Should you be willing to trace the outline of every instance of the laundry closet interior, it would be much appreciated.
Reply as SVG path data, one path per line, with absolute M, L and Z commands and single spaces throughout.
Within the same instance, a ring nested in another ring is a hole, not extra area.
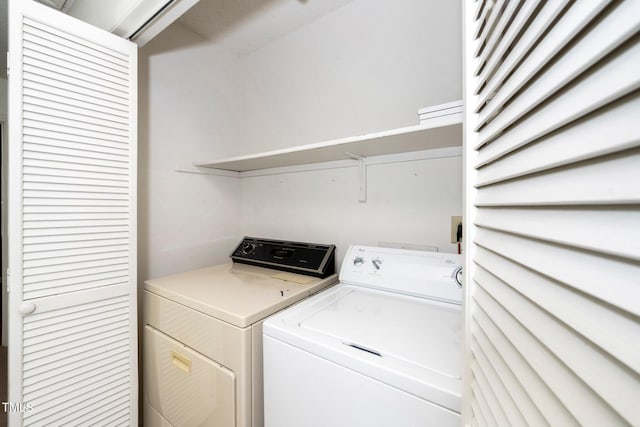
M 418 109 L 461 99 L 461 11 L 459 2 L 358 0 L 260 1 L 202 0 L 139 51 L 138 279 L 142 280 L 227 261 L 229 253 L 243 235 L 336 244 L 338 261 L 350 243 L 377 245 L 381 242 L 433 246 L 444 252 L 456 252 L 456 245 L 451 242 L 451 217 L 462 213 L 462 143 L 461 118 L 444 139 L 438 130 L 419 131 Z M 323 150 L 303 150 L 309 144 L 329 146 L 340 155 L 327 162 Z M 216 162 L 240 156 L 249 158 L 232 166 L 236 171 L 223 171 Z M 302 149 L 303 161 L 290 161 L 286 151 Z M 262 153 L 280 150 L 285 154 L 274 160 Z M 397 133 L 401 134 L 387 139 L 369 137 Z
M 125 133 L 132 129 L 138 152 L 134 164 L 125 166 L 133 183 L 128 195 L 130 204 L 116 208 L 128 233 L 124 282 L 135 288 L 127 298 L 126 316 L 138 317 L 138 336 L 122 334 L 122 345 L 131 356 L 129 386 L 141 378 L 135 369 L 136 343 L 141 344 L 145 323 L 143 306 L 145 281 L 230 262 L 229 255 L 244 236 L 287 241 L 335 245 L 335 272 L 339 270 L 350 245 L 402 247 L 452 253 L 459 249 L 452 237 L 453 219 L 463 212 L 462 112 L 442 120 L 420 120 L 419 110 L 454 102 L 459 108 L 462 97 L 462 2 L 408 0 L 199 0 L 173 23 L 136 50 L 137 76 L 126 90 L 134 94 L 122 126 Z M 22 342 L 7 335 L 9 299 L 2 297 L 3 345 L 9 340 L 17 357 L 9 357 L 15 379 L 8 395 L 22 393 Z M 15 95 L 19 73 L 14 74 L 15 80 L 0 78 L 0 123 L 22 111 L 24 97 Z M 41 32 L 42 40 L 85 40 L 81 30 L 50 27 L 54 33 Z M 88 159 L 109 156 L 84 145 L 69 155 Z M 53 290 L 43 297 L 62 301 L 66 291 Z M 59 270 L 73 278 L 84 273 L 72 273 L 63 259 Z M 83 163 L 61 157 L 52 168 L 65 168 L 59 164 Z M 59 10 L 64 1 L 39 1 Z M 100 358 L 101 345 L 91 343 L 95 358 Z M 46 75 L 46 83 L 56 87 L 58 77 Z M 70 308 L 82 314 L 82 305 L 74 301 Z M 71 88 L 64 102 L 76 102 Z M 66 62 L 52 55 L 66 73 Z M 138 400 L 143 401 L 143 384 L 140 380 Z M 16 16 L 10 15 L 11 26 L 18 28 Z M 20 255 L 14 252 L 15 265 L 22 265 Z M 8 168 L 4 167 L 3 188 L 7 183 Z M 15 319 L 16 331 L 22 326 L 22 317 Z M 78 385 L 73 392 L 84 396 L 84 389 Z M 85 339 L 91 341 L 93 334 L 88 326 Z M 54 177 L 51 192 L 61 183 Z M 24 414 L 8 414 L 16 421 Z M 87 298 L 93 298 L 91 289 L 85 289 Z M 46 410 L 31 416 L 46 417 Z M 16 210 L 22 199 L 11 202 Z M 90 4 L 76 0 L 75 7 Z M 135 332 L 135 321 L 126 326 Z M 21 133 L 13 130 L 12 141 Z M 88 383 L 94 373 L 85 373 Z M 131 396 L 131 407 L 139 403 Z M 99 373 L 109 378 L 109 370 Z

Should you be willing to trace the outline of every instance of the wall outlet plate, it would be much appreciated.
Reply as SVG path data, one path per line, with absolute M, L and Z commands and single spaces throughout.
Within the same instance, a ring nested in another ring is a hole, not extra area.
M 451 216 L 450 243 L 457 243 L 457 230 L 458 224 L 462 224 L 462 216 Z

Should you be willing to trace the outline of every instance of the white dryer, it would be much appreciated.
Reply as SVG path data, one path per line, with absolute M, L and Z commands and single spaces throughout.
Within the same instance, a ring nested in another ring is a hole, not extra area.
M 146 427 L 262 427 L 262 323 L 265 318 L 337 282 L 334 259 L 335 246 L 270 240 L 246 237 L 231 255 L 233 262 L 146 281 L 144 295 L 143 363 L 144 389 L 144 423 Z
M 263 326 L 264 390 L 265 427 L 435 426 L 459 426 L 461 421 L 462 324 L 461 301 L 461 255 L 373 247 L 353 246 L 348 250 L 342 266 L 338 285 L 317 295 L 266 320 Z

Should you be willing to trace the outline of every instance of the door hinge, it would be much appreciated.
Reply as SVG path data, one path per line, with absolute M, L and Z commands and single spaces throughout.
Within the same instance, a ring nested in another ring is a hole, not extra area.
M 10 52 L 7 51 L 7 56 L 6 60 L 7 64 L 7 68 L 6 72 L 7 76 L 8 77 L 10 73 Z
M 8 294 L 10 291 L 10 269 L 7 269 L 6 272 L 6 293 Z

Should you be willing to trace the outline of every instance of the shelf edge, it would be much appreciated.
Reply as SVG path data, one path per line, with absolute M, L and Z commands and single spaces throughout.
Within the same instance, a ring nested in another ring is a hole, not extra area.
M 264 158 L 271 158 L 309 151 L 342 146 L 359 142 L 370 141 L 403 135 L 461 125 L 462 121 L 460 117 L 455 116 L 450 118 L 441 119 L 434 123 L 414 125 L 390 130 L 326 141 L 288 148 L 269 151 L 256 154 L 237 156 L 204 162 L 194 162 L 193 167 L 232 171 L 239 172 L 246 172 L 250 170 L 260 170 L 260 168 L 243 170 L 239 168 L 232 169 L 216 167 L 219 165 L 230 163 L 238 163 L 254 161 Z

